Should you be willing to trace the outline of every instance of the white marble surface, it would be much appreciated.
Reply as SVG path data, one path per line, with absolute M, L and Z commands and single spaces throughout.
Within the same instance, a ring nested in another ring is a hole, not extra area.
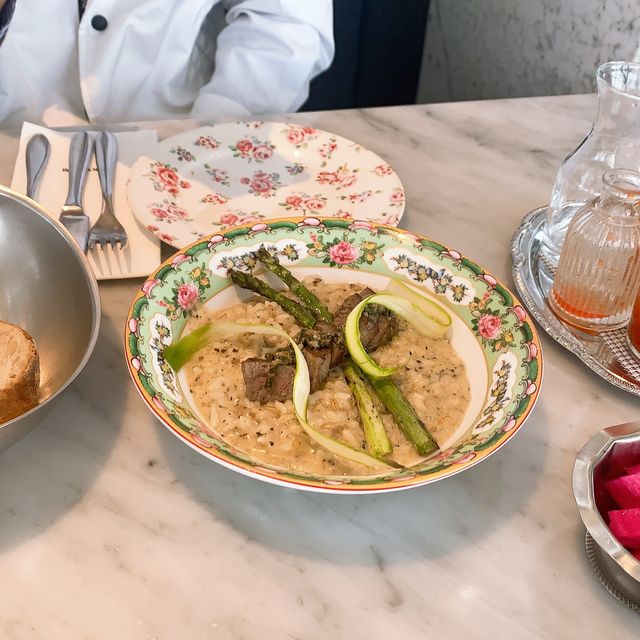
M 594 69 L 601 63 L 609 60 L 636 59 L 640 56 L 640 6 L 637 0 L 514 0 L 431 0 L 419 90 L 419 102 L 433 102 L 588 92 L 595 89 Z
M 639 417 L 638 400 L 606 384 L 544 335 L 546 378 L 539 405 L 520 434 L 492 458 L 462 474 L 433 485 L 390 495 L 349 497 L 299 493 L 256 482 L 219 467 L 183 445 L 149 415 L 126 375 L 121 339 L 125 313 L 139 281 L 101 284 L 104 310 L 100 340 L 92 360 L 44 423 L 0 458 L 0 639 L 198 639 L 299 640 L 403 638 L 637 639 L 640 619 L 610 597 L 593 576 L 584 555 L 583 533 L 569 484 L 576 451 L 601 427 Z M 510 282 L 509 238 L 523 213 L 547 200 L 557 164 L 587 131 L 596 103 L 592 96 L 393 108 L 291 116 L 354 138 L 376 150 L 397 169 L 406 187 L 409 207 L 403 225 L 458 248 Z M 0 140 L 0 182 L 10 177 L 16 140 L 4 135 Z

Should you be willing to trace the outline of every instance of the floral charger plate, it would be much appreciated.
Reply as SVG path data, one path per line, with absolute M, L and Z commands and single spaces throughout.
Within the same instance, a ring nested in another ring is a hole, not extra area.
M 391 491 L 424 484 L 458 473 L 483 460 L 507 442 L 523 424 L 539 396 L 542 374 L 542 356 L 538 334 L 522 305 L 509 290 L 484 269 L 457 252 L 424 237 L 388 226 L 362 221 L 312 217 L 261 222 L 226 230 L 195 242 L 170 258 L 153 273 L 138 292 L 130 309 L 125 330 L 125 347 L 130 375 L 149 409 L 179 438 L 205 456 L 225 466 L 255 478 L 290 487 L 334 493 Z M 407 282 L 446 306 L 454 319 L 451 344 L 465 363 L 471 389 L 470 405 L 458 429 L 438 452 L 416 466 L 365 476 L 323 476 L 291 472 L 257 462 L 220 439 L 191 409 L 179 379 L 163 357 L 163 349 L 177 340 L 196 305 L 202 303 L 214 310 L 236 304 L 239 299 L 227 276 L 228 267 L 249 268 L 255 264 L 255 251 L 263 244 L 276 251 L 282 263 L 300 276 L 315 274 L 330 282 L 358 282 L 381 290 L 392 276 Z
M 133 212 L 142 224 L 163 241 L 178 248 L 205 236 L 239 225 L 288 216 L 320 215 L 369 220 L 395 226 L 404 212 L 404 191 L 398 176 L 385 161 L 356 142 L 312 127 L 275 122 L 254 121 L 230 123 L 205 127 L 176 135 L 160 142 L 152 156 L 142 156 L 131 169 L 127 190 Z

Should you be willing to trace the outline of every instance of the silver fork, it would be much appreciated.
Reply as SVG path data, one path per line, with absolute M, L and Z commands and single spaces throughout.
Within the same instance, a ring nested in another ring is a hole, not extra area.
M 93 248 L 97 245 L 104 249 L 104 245 L 110 244 L 113 249 L 117 247 L 124 250 L 128 241 L 127 233 L 115 216 L 112 198 L 116 164 L 117 160 L 117 140 L 114 134 L 109 132 L 100 132 L 96 138 L 95 154 L 103 199 L 103 205 L 101 215 L 91 229 L 89 237 L 89 247 Z

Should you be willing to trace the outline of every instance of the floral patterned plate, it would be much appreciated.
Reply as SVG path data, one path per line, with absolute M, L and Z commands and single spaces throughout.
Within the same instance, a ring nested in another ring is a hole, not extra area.
M 541 384 L 542 360 L 539 338 L 528 315 L 514 295 L 484 269 L 457 252 L 424 237 L 372 222 L 310 217 L 261 222 L 226 230 L 195 242 L 162 264 L 142 286 L 130 309 L 125 330 L 126 355 L 132 379 L 150 410 L 179 438 L 205 456 L 225 466 L 255 478 L 294 488 L 338 493 L 390 491 L 420 485 L 458 473 L 479 462 L 505 444 L 522 425 L 535 404 Z M 299 275 L 314 273 L 332 282 L 360 282 L 381 290 L 393 276 L 422 289 L 448 307 L 453 317 L 452 345 L 465 362 L 471 387 L 471 402 L 459 429 L 438 453 L 414 467 L 370 476 L 331 477 L 289 472 L 258 463 L 218 438 L 190 409 L 175 373 L 163 358 L 163 349 L 179 337 L 187 320 L 198 302 L 217 310 L 234 304 L 240 299 L 225 274 L 229 266 L 248 269 L 256 263 L 254 251 L 264 243 L 277 251 L 282 262 Z
M 141 223 L 163 241 L 178 248 L 204 236 L 246 223 L 288 216 L 318 215 L 370 220 L 395 226 L 404 212 L 404 191 L 397 175 L 380 157 L 355 142 L 315 128 L 275 122 L 231 122 L 202 128 L 171 137 L 161 142 L 152 157 L 142 156 L 132 168 L 128 185 L 128 196 L 133 212 Z

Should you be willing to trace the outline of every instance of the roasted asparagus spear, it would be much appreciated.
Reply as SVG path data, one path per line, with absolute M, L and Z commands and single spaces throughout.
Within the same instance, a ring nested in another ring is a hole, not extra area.
M 314 327 L 316 320 L 310 310 L 294 300 L 288 297 L 281 292 L 275 290 L 265 282 L 250 274 L 233 269 L 228 269 L 229 276 L 234 283 L 241 287 L 255 292 L 275 302 L 285 311 L 290 314 L 304 327 Z
M 375 457 L 388 456 L 392 451 L 392 445 L 387 434 L 384 424 L 371 397 L 366 379 L 362 373 L 352 361 L 348 361 L 344 366 L 344 373 L 356 403 L 363 429 L 369 453 Z
M 318 320 L 329 322 L 333 320 L 331 313 L 318 297 L 314 294 L 285 267 L 281 265 L 278 259 L 273 255 L 263 246 L 257 252 L 257 257 L 262 262 L 265 267 L 283 281 L 286 285 L 302 302 L 306 307 L 314 316 Z
M 438 445 L 429 433 L 411 405 L 394 382 L 388 378 L 368 378 L 374 391 L 391 415 L 404 434 L 421 455 L 429 455 L 438 449 Z

